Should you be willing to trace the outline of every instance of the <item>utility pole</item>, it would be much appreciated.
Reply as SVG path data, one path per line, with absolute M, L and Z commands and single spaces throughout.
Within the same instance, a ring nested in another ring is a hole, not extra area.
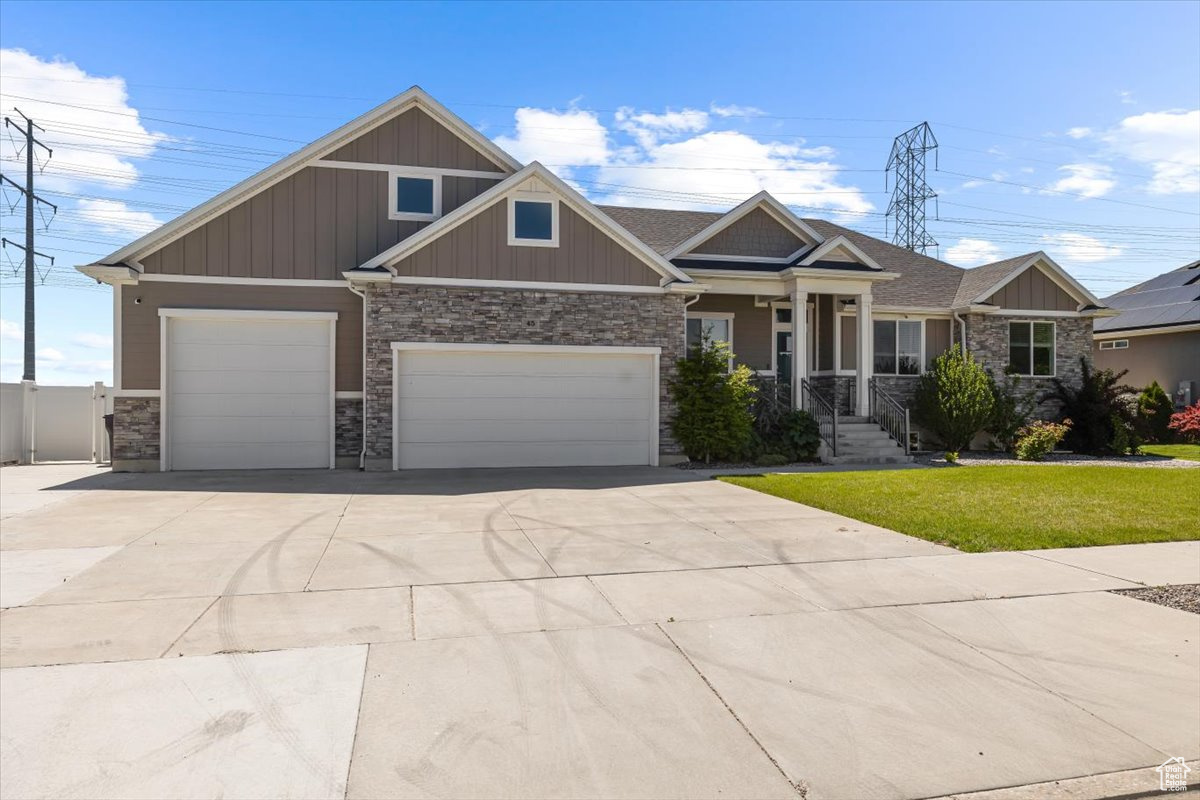
M 34 191 L 34 146 L 41 146 L 50 157 L 53 151 L 34 137 L 34 129 L 46 132 L 18 109 L 14 109 L 26 122 L 23 133 L 26 139 L 26 180 L 24 188 L 7 178 L 1 177 L 25 196 L 25 247 L 13 244 L 25 252 L 24 352 L 24 369 L 23 380 L 32 381 L 36 380 L 35 339 L 35 257 L 40 254 L 35 251 L 34 238 L 34 204 L 39 201 L 57 210 L 55 205 L 37 196 Z M 4 120 L 5 126 L 21 130 L 21 126 L 5 116 Z
M 895 224 L 893 243 L 924 255 L 928 247 L 937 247 L 937 243 L 927 231 L 925 225 L 927 201 L 938 197 L 925 181 L 926 154 L 934 150 L 936 160 L 937 141 L 928 123 L 924 122 L 899 135 L 894 141 L 886 169 L 889 173 L 895 171 L 895 185 L 887 213 L 887 218 L 894 218 Z

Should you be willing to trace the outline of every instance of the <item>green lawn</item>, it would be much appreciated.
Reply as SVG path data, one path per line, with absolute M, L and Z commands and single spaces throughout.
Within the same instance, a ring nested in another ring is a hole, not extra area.
M 1200 539 L 1197 511 L 1200 494 L 1200 470 L 1089 466 L 1018 466 L 1014 465 L 813 474 L 780 474 L 725 477 L 721 480 L 841 514 L 969 552 L 1032 549 Z
M 1175 459 L 1184 459 L 1200 461 L 1200 444 L 1151 444 L 1140 447 L 1145 454 L 1164 456 Z

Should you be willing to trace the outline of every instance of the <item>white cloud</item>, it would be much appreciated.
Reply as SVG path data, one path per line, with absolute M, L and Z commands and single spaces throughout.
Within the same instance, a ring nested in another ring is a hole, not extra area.
M 1068 129 L 1066 133 L 1068 137 L 1075 139 L 1080 139 L 1088 137 L 1092 134 L 1092 130 L 1087 127 L 1075 127 Z
M 0 74 L 4 75 L 0 89 L 0 106 L 7 112 L 16 106 L 48 130 L 47 138 L 55 140 L 53 157 L 42 178 L 46 188 L 69 191 L 88 184 L 127 189 L 135 184 L 139 173 L 132 160 L 150 157 L 158 144 L 170 138 L 164 134 L 149 131 L 142 125 L 136 109 L 129 105 L 124 78 L 92 76 L 73 63 L 63 60 L 44 60 L 22 49 L 0 48 Z M 16 155 L 15 145 L 6 135 L 0 138 L 0 156 L 9 160 Z
M 1063 192 L 1080 195 L 1085 198 L 1097 198 L 1108 194 L 1117 183 L 1112 177 L 1112 169 L 1105 165 L 1093 163 L 1066 164 L 1057 169 L 1068 174 L 1046 188 L 1052 192 Z
M 947 249 L 945 254 L 947 262 L 960 266 L 971 267 L 999 260 L 1001 253 L 998 247 L 993 243 L 987 240 L 972 238 L 961 238 L 952 246 Z
M 1146 188 L 1152 194 L 1200 193 L 1200 110 L 1184 110 L 1146 113 L 1125 118 L 1114 128 L 1101 137 L 1117 155 L 1150 166 L 1153 171 L 1153 178 Z
M 8 342 L 23 342 L 24 336 L 23 329 L 20 325 L 9 320 L 0 319 L 0 340 Z
M 111 335 L 101 334 L 90 332 L 85 332 L 72 337 L 72 343 L 86 348 L 97 349 L 110 349 L 114 343 Z
M 710 111 L 713 115 L 724 118 L 735 117 L 757 117 L 766 115 L 765 111 L 753 106 L 746 106 L 734 104 L 724 105 L 719 105 L 714 103 L 710 105 Z
M 516 128 L 515 136 L 498 136 L 495 142 L 521 162 L 537 160 L 548 165 L 578 165 L 591 166 L 605 164 L 610 157 L 608 132 L 594 112 L 576 109 L 561 111 L 531 108 L 520 108 L 515 112 Z M 566 179 L 572 171 L 566 167 L 556 167 L 555 172 Z
M 1127 90 L 1118 90 L 1117 94 L 1122 104 L 1131 105 L 1135 105 L 1137 101 L 1135 100 L 1131 91 Z
M 60 351 L 51 347 L 46 347 L 36 350 L 36 357 L 38 361 L 57 362 L 65 361 L 67 357 Z
M 1123 252 L 1123 248 L 1108 244 L 1097 238 L 1073 232 L 1065 232 L 1041 236 L 1041 241 L 1065 262 L 1091 263 L 1118 258 Z
M 101 232 L 126 235 L 131 234 L 139 236 L 153 230 L 161 225 L 161 221 L 150 212 L 131 210 L 124 202 L 117 200 L 94 200 L 80 199 L 78 203 L 78 216 Z

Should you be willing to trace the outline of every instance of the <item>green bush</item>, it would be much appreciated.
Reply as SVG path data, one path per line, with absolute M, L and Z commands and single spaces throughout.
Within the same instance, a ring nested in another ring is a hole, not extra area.
M 791 461 L 815 461 L 821 439 L 817 422 L 806 412 L 792 408 L 790 387 L 778 385 L 774 380 L 755 377 L 753 381 L 756 388 L 752 405 L 752 413 L 754 420 L 754 434 L 751 447 L 752 455 L 757 456 L 776 454 L 784 455 Z
M 759 466 L 768 467 L 783 466 L 791 462 L 790 456 L 780 453 L 767 452 L 754 459 L 754 465 Z
M 921 375 L 918 381 L 913 403 L 913 415 L 916 422 L 930 431 L 946 450 L 955 451 L 968 449 L 973 438 L 991 419 L 995 402 L 989 377 L 980 364 L 969 354 L 964 355 L 960 348 L 952 348 L 934 360 L 932 369 Z
M 1139 394 L 1137 414 L 1141 423 L 1139 429 L 1147 440 L 1154 443 L 1171 443 L 1175 438 L 1170 427 L 1171 416 L 1174 412 L 1174 403 L 1157 381 L 1154 381 Z
M 995 445 L 1003 451 L 1012 452 L 1019 430 L 1027 425 L 1037 405 L 1037 390 L 1022 391 L 1020 385 L 1021 377 L 1007 372 L 999 382 L 989 374 L 993 399 L 993 408 L 991 416 L 985 428 L 986 432 L 992 435 Z
M 1086 357 L 1081 357 L 1081 379 L 1079 385 L 1071 385 L 1058 378 L 1051 379 L 1055 387 L 1048 397 L 1061 402 L 1061 418 L 1070 419 L 1073 423 L 1065 441 L 1067 448 L 1079 453 L 1102 455 L 1115 452 L 1119 434 L 1132 436 L 1135 419 L 1134 404 L 1129 401 L 1136 393 L 1135 388 L 1119 383 L 1128 370 L 1116 373 L 1110 370 L 1094 370 Z
M 815 461 L 821 441 L 818 423 L 810 414 L 802 410 L 792 410 L 780 420 L 779 441 L 782 445 L 782 451 L 796 461 Z
M 727 343 L 704 338 L 691 348 L 687 358 L 677 361 L 677 373 L 668 386 L 676 409 L 670 426 L 674 437 L 689 458 L 709 463 L 713 460 L 735 460 L 744 457 L 749 450 L 753 434 L 753 419 L 750 406 L 756 389 L 751 382 L 751 371 L 743 365 L 729 370 L 730 351 Z
M 1037 420 L 1020 429 L 1017 435 L 1014 451 L 1017 459 L 1039 461 L 1054 450 L 1067 434 L 1071 426 L 1070 420 L 1065 420 L 1061 423 Z

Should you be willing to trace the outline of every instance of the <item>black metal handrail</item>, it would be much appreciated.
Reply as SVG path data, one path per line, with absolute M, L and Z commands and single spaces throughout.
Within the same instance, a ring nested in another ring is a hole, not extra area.
M 837 456 L 838 420 L 838 413 L 835 404 L 819 393 L 807 380 L 802 378 L 800 382 L 800 407 L 807 412 L 817 421 L 820 435 L 829 447 L 831 456 Z
M 895 440 L 903 446 L 905 455 L 910 455 L 911 445 L 909 410 L 883 389 L 874 377 L 868 380 L 869 406 L 869 418 L 876 423 Z

